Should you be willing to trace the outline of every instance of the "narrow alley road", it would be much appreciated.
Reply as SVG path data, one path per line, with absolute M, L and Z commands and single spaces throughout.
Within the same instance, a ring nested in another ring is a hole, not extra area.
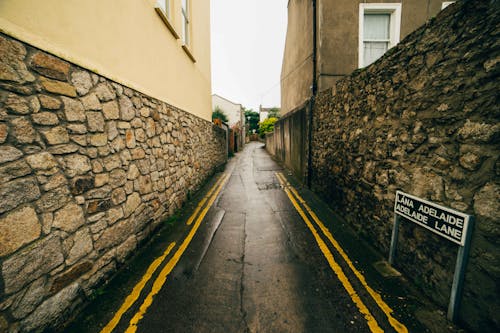
M 230 162 L 216 184 L 200 203 L 192 218 L 187 221 L 191 229 L 188 235 L 166 249 L 162 257 L 166 264 L 157 259 L 101 332 L 339 332 L 407 332 L 406 327 L 394 318 L 389 307 L 374 290 L 367 286 L 363 275 L 357 270 L 332 236 L 294 188 L 288 184 L 282 170 L 269 156 L 262 144 L 252 142 Z

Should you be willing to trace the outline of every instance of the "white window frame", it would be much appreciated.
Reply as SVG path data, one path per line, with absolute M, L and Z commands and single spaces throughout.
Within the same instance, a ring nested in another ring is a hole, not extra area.
M 441 10 L 445 9 L 448 6 L 456 2 L 457 1 L 445 1 L 443 2 L 442 3 Z
M 390 14 L 390 39 L 388 49 L 394 47 L 400 40 L 401 18 L 401 10 L 402 6 L 401 3 L 364 3 L 359 5 L 359 13 L 358 54 L 358 68 L 362 68 L 366 66 L 363 64 L 364 58 L 364 15 L 367 13 L 371 13 Z
M 182 42 L 184 46 L 190 47 L 191 42 L 191 38 L 190 34 L 191 30 L 191 18 L 190 16 L 191 8 L 190 0 L 185 0 L 186 4 L 186 8 L 184 8 L 183 3 L 181 3 L 181 7 L 182 27 Z M 184 0 L 181 0 L 181 2 L 185 1 Z

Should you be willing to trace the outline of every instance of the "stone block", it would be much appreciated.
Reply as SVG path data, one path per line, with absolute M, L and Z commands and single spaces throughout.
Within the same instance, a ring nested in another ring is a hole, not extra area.
M 134 229 L 134 221 L 131 219 L 125 219 L 117 222 L 103 232 L 101 236 L 95 243 L 95 248 L 100 251 L 114 247 L 124 242 L 130 236 Z
M 0 164 L 17 160 L 23 156 L 23 153 L 19 150 L 11 146 L 2 145 L 4 146 L 0 146 Z
M 32 313 L 25 319 L 21 323 L 22 330 L 26 332 L 37 331 L 43 331 L 43 329 L 49 326 L 57 326 L 58 323 L 61 323 L 62 318 L 69 315 L 79 296 L 80 286 L 78 283 L 73 283 L 55 295 L 45 301 Z
M 0 219 L 0 257 L 8 255 L 12 253 L 24 245 L 36 240 L 40 235 L 42 229 L 35 211 L 33 208 L 28 206 L 15 211 L 11 212 L 4 217 Z
M 89 261 L 84 261 L 77 264 L 57 276 L 54 280 L 50 289 L 50 293 L 56 293 L 58 292 L 75 281 L 83 275 L 92 269 L 93 264 Z
M 70 203 L 66 205 L 66 206 L 55 212 L 53 223 L 53 227 L 64 231 L 70 233 L 76 230 L 85 223 L 83 212 L 80 206 L 74 203 Z
M 108 183 L 109 181 L 109 174 L 105 173 L 100 173 L 95 175 L 95 187 L 100 187 Z
M 42 108 L 44 109 L 53 110 L 57 110 L 61 107 L 62 103 L 59 99 L 47 95 L 39 94 L 38 97 Z
M 92 88 L 93 84 L 91 77 L 89 73 L 85 71 L 74 71 L 71 75 L 71 81 L 79 95 L 82 96 L 88 93 L 91 88 Z
M 124 263 L 125 261 L 131 254 L 137 246 L 137 240 L 135 236 L 136 235 L 132 235 L 120 245 L 116 248 L 116 260 L 120 263 Z
M 112 121 L 108 121 L 106 124 L 106 131 L 108 135 L 108 140 L 111 141 L 118 137 L 119 133 L 116 124 L 116 122 Z M 120 139 L 121 143 L 122 142 L 124 141 Z M 113 146 L 115 146 L 114 143 Z M 124 144 L 123 146 L 125 146 Z
M 140 148 L 136 148 L 131 150 L 131 156 L 132 160 L 137 160 L 144 159 L 146 155 L 144 149 Z
M 17 141 L 18 143 L 23 144 L 30 144 L 34 142 L 37 136 L 35 129 L 31 125 L 30 121 L 22 117 L 17 117 L 11 121 L 13 136 Z
M 116 101 L 109 101 L 111 102 L 104 103 L 102 106 L 102 111 L 106 120 L 115 120 L 120 118 L 120 111 L 118 105 Z
M 40 82 L 43 88 L 48 92 L 55 93 L 53 94 L 58 94 L 70 97 L 75 97 L 77 96 L 75 88 L 71 85 L 65 82 L 59 81 L 54 80 L 42 77 L 41 76 L 40 81 Z
M 69 191 L 66 186 L 61 186 L 61 187 L 51 190 L 43 194 L 40 199 L 36 201 L 37 210 L 45 212 L 52 212 L 64 206 L 70 199 L 70 195 Z
M 112 202 L 114 205 L 118 205 L 122 203 L 126 200 L 126 193 L 124 189 L 122 188 L 116 188 L 111 194 L 111 198 Z
M 27 98 L 16 95 L 16 94 L 11 93 L 7 95 L 7 97 L 4 102 L 4 106 L 8 113 L 15 114 L 24 115 L 29 114 L 32 110 L 31 111 L 31 106 L 29 101 Z
M 58 164 L 54 157 L 49 153 L 47 152 L 43 152 L 35 154 L 26 156 L 26 160 L 31 167 L 35 170 L 49 170 L 55 167 L 58 167 Z
M 151 177 L 148 175 L 144 176 L 139 176 L 138 181 L 137 179 L 138 184 L 138 188 L 135 189 L 138 190 L 140 194 L 147 194 L 152 192 L 153 191 Z
M 94 188 L 95 184 L 95 178 L 91 176 L 87 176 L 89 177 L 78 177 L 73 179 L 72 182 L 71 188 L 71 192 L 73 195 L 77 195 L 82 194 Z
M 69 142 L 69 135 L 67 131 L 64 127 L 60 126 L 59 126 L 46 130 L 41 130 L 42 133 L 46 140 L 48 144 L 53 145 L 67 143 Z
M 59 120 L 56 114 L 55 114 L 51 112 L 39 112 L 41 113 L 32 114 L 31 118 L 35 124 L 48 126 L 53 125 L 57 125 L 59 124 Z
M 27 163 L 23 160 L 19 160 L 14 162 L 8 163 L 0 166 L 0 185 L 11 180 L 27 175 L 31 173 L 31 169 Z
M 103 159 L 103 164 L 106 171 L 111 171 L 122 166 L 122 163 L 119 155 L 117 154 L 113 154 L 115 155 L 111 155 Z
M 43 189 L 46 191 L 50 191 L 57 188 L 62 187 L 62 186 L 67 184 L 67 180 L 65 177 L 62 173 L 57 173 L 49 178 L 49 180 L 43 185 Z M 66 191 L 64 191 L 65 193 L 66 195 Z
M 500 186 L 492 182 L 489 182 L 480 189 L 474 196 L 474 210 L 476 215 L 482 217 L 489 219 L 496 222 L 500 221 Z
M 140 193 L 135 192 L 133 193 L 127 197 L 127 201 L 124 205 L 124 215 L 125 217 L 129 217 L 140 204 L 141 202 L 141 198 L 139 194 Z
M 9 126 L 8 128 L 7 124 L 0 123 L 0 144 L 4 143 L 6 140 L 8 136 Z
M 0 80 L 10 81 L 22 84 L 28 82 L 33 82 L 35 78 L 28 70 L 24 62 L 27 53 L 25 47 L 20 43 L 14 40 L 0 36 Z
M 73 122 L 77 121 L 80 122 L 84 122 L 86 119 L 85 111 L 82 103 L 78 100 L 66 97 L 61 97 L 62 101 L 64 105 L 64 111 L 67 121 Z
M 75 175 L 81 175 L 86 173 L 92 169 L 89 158 L 86 156 L 78 154 L 74 154 L 72 155 L 64 156 L 64 161 L 66 165 L 66 169 L 70 176 L 71 177 Z
M 107 211 L 111 206 L 112 208 L 112 200 L 110 199 L 105 199 L 103 200 L 97 200 L 89 201 L 87 204 L 87 212 L 90 214 Z
M 51 154 L 56 155 L 63 155 L 77 152 L 80 148 L 76 145 L 72 143 L 67 143 L 69 144 L 62 144 L 49 147 L 48 150 Z
M 496 139 L 498 139 L 500 135 L 500 124 L 494 124 L 480 123 L 474 122 L 467 120 L 463 127 L 458 130 L 458 137 L 462 142 L 483 143 L 489 143 Z
M 50 236 L 37 241 L 29 246 L 5 260 L 2 264 L 2 273 L 4 284 L 4 293 L 11 294 L 19 290 L 29 283 L 50 272 L 55 268 L 63 263 L 64 259 L 62 252 L 60 239 L 56 236 Z
M 103 132 L 104 130 L 104 126 L 105 124 L 103 116 L 101 112 L 87 112 L 86 114 L 87 120 L 88 130 L 92 132 Z
M 120 112 L 120 116 L 121 120 L 125 121 L 129 121 L 133 119 L 135 117 L 135 113 L 136 111 L 130 99 L 126 96 L 120 96 L 119 100 Z
M 109 86 L 105 83 L 99 83 L 94 89 L 95 93 L 99 99 L 99 100 L 104 102 L 113 100 L 116 96 L 116 95 L 113 90 L 109 88 Z
M 93 247 L 93 242 L 88 227 L 83 229 L 79 230 L 73 235 L 64 240 L 63 245 L 63 249 L 65 253 L 66 264 L 71 266 L 80 259 L 92 251 Z
M 62 81 L 67 81 L 68 75 L 70 68 L 70 64 L 60 59 L 50 55 L 43 52 L 38 51 L 31 57 L 29 65 L 32 69 L 41 74 L 47 77 Z
M 107 222 L 111 225 L 113 224 L 120 219 L 124 217 L 124 213 L 122 207 L 115 207 L 110 209 L 109 209 L 106 214 L 106 218 Z
M 42 302 L 45 297 L 47 293 L 47 283 L 45 277 L 41 277 L 33 282 L 27 289 L 27 290 L 22 296 L 19 301 L 14 304 L 11 309 L 11 312 L 14 318 L 19 319 L 25 318 L 28 314 L 35 310 L 38 305 Z
M 68 124 L 66 127 L 68 131 L 72 134 L 85 134 L 87 133 L 87 129 L 85 125 L 83 124 Z
M 39 198 L 41 194 L 36 182 L 36 180 L 32 177 L 27 178 L 22 178 L 18 179 L 5 183 L 0 186 L 0 213 L 6 212 L 15 208 L 22 204 L 30 202 L 35 200 Z
M 139 170 L 135 164 L 131 164 L 127 173 L 127 179 L 132 180 L 136 179 L 140 174 Z
M 135 148 L 136 146 L 135 132 L 131 129 L 127 129 L 125 133 L 125 143 L 127 148 Z
M 117 187 L 122 186 L 126 183 L 127 179 L 125 170 L 119 169 L 114 169 L 110 174 L 110 179 L 109 183 L 112 188 L 116 188 Z
M 104 133 L 99 133 L 90 136 L 90 143 L 92 146 L 99 147 L 105 146 L 108 142 L 108 139 L 106 134 Z
M 102 110 L 102 106 L 100 102 L 95 93 L 91 93 L 89 94 L 84 96 L 80 98 L 85 110 L 91 110 L 95 111 Z

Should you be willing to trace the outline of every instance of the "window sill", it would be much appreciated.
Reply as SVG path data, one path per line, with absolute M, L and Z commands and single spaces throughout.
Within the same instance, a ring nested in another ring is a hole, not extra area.
M 155 10 L 165 24 L 172 34 L 176 39 L 180 39 L 179 35 L 178 35 L 173 26 L 170 20 L 163 11 L 160 7 L 155 7 Z
M 194 63 L 196 63 L 196 60 L 193 55 L 191 51 L 187 45 L 183 44 L 182 47 L 184 51 L 192 61 Z

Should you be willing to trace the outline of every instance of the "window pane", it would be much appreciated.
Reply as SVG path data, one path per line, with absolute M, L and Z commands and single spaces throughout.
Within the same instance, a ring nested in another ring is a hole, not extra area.
M 364 14 L 364 40 L 390 40 L 389 28 L 390 30 L 390 14 Z
M 364 66 L 368 66 L 379 58 L 387 51 L 388 47 L 388 42 L 364 42 Z

